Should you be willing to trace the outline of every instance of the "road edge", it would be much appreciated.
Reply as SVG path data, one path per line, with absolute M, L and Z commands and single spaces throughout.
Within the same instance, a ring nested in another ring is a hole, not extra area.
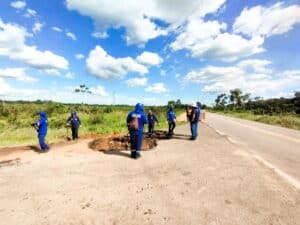
M 252 148 L 247 147 L 245 150 L 252 158 L 261 163 L 266 167 L 270 169 L 276 173 L 280 178 L 284 180 L 298 190 L 300 190 L 300 182 L 295 178 L 289 175 L 280 169 L 269 162 L 265 160 L 260 156 L 254 153 L 254 151 L 250 149 Z M 235 139 L 213 127 L 213 126 L 206 122 L 202 122 L 212 129 L 219 135 L 226 138 L 229 142 L 235 145 L 239 145 L 239 142 L 235 140 Z

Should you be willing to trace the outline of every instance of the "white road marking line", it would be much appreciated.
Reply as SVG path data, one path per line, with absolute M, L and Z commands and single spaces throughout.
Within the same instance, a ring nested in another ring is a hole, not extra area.
M 249 152 L 253 158 L 257 160 L 267 167 L 271 169 L 276 173 L 290 184 L 295 187 L 295 188 L 300 190 L 300 182 L 295 178 L 289 175 L 280 169 L 269 162 L 263 159 L 263 158 L 258 155 L 254 153 L 255 151 L 251 149 L 250 150 L 249 147 L 247 152 Z M 238 144 L 240 143 L 231 138 L 228 138 L 228 140 L 234 144 Z
M 222 132 L 216 129 L 215 131 L 216 131 L 219 135 L 224 136 L 226 135 Z
M 300 182 L 295 178 L 289 175 L 283 171 L 269 162 L 268 162 L 261 157 L 255 154 L 254 151 L 248 148 L 248 152 L 252 155 L 252 157 L 264 164 L 267 167 L 271 169 L 290 184 L 296 188 L 296 189 L 300 190 Z M 231 137 L 228 137 L 227 140 L 232 143 L 235 144 L 241 145 L 242 144 Z M 224 136 L 226 136 L 224 133 L 214 128 L 210 125 L 208 126 L 212 128 L 220 135 Z
M 297 189 L 300 189 L 300 182 L 296 179 L 284 172 L 278 168 L 276 167 L 272 164 L 266 161 L 261 157 L 252 153 L 254 158 L 261 162 L 266 166 L 271 169 L 273 169 L 275 173 L 276 173 Z
M 300 143 L 300 139 L 295 138 L 284 135 L 269 131 L 259 128 L 244 124 L 240 122 L 234 120 L 230 120 L 233 122 L 241 126 L 252 129 L 258 131 L 259 131 L 266 134 L 276 137 L 283 139 L 284 139 L 295 142 Z

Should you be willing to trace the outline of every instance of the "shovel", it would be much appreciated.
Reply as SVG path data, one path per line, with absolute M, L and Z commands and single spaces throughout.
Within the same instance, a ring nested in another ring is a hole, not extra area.
M 68 124 L 65 125 L 66 129 L 66 138 L 69 142 L 71 139 L 69 136 L 69 131 L 70 125 Z

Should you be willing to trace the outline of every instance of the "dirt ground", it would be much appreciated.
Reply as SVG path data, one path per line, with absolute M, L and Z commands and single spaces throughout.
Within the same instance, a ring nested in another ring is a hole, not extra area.
M 93 140 L 89 145 L 90 148 L 94 150 L 101 151 L 113 151 L 113 150 L 117 151 L 126 150 L 130 150 L 130 139 L 129 135 L 125 135 L 118 134 L 114 135 L 110 135 L 99 137 Z M 146 134 L 145 133 L 142 148 L 142 150 L 150 150 L 157 146 L 157 139 L 156 135 L 150 136 Z
M 189 126 L 176 127 L 174 139 L 159 140 L 157 146 L 149 151 L 144 151 L 140 159 L 134 160 L 129 157 L 129 151 L 96 151 L 90 148 L 94 139 L 83 139 L 75 142 L 61 143 L 52 146 L 51 151 L 45 154 L 36 153 L 34 146 L 22 150 L 12 151 L 5 149 L 0 151 L 0 172 L 0 224 L 6 225 L 15 224 L 34 224 L 38 225 L 47 224 L 63 225 L 74 224 L 106 224 L 135 225 L 148 224 L 221 225 L 248 225 L 252 224 L 263 225 L 300 225 L 300 191 L 287 183 L 273 171 L 267 168 L 257 160 L 249 153 L 228 141 L 226 137 L 221 136 L 205 124 L 201 123 L 199 130 L 199 137 L 197 141 L 189 141 Z

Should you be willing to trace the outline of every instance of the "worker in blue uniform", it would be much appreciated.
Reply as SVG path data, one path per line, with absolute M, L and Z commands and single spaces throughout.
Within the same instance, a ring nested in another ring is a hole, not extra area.
M 144 125 L 148 123 L 147 118 L 145 114 L 143 109 L 143 105 L 141 103 L 137 103 L 134 111 L 132 111 L 128 114 L 126 122 L 127 122 L 127 126 L 130 134 L 131 152 L 131 157 L 135 159 L 140 157 L 141 153 L 143 138 Z
M 47 116 L 45 112 L 41 111 L 42 112 L 38 112 L 38 114 L 40 117 L 40 119 L 38 121 L 31 124 L 36 129 L 38 133 L 38 137 L 39 143 L 41 150 L 42 153 L 47 151 L 49 150 L 49 146 L 45 143 L 45 139 L 47 134 L 48 122 Z
M 72 138 L 73 140 L 78 139 L 78 130 L 81 123 L 81 122 L 75 111 L 73 111 L 72 113 L 71 111 L 71 116 L 68 118 L 67 123 L 71 125 L 72 134 Z
M 170 106 L 168 111 L 167 114 L 167 119 L 169 127 L 168 132 L 169 137 L 172 137 L 174 133 L 174 130 L 176 126 L 176 115 L 174 110 L 172 106 Z
M 191 133 L 191 140 L 196 140 L 198 135 L 198 125 L 201 112 L 200 109 L 200 105 L 198 105 L 194 102 L 192 102 L 191 107 L 192 109 L 189 120 L 190 121 Z
M 152 111 L 153 110 L 149 110 L 149 112 L 147 116 L 148 122 L 148 133 L 151 137 L 154 133 L 155 123 L 159 123 L 159 122 L 156 116 Z

